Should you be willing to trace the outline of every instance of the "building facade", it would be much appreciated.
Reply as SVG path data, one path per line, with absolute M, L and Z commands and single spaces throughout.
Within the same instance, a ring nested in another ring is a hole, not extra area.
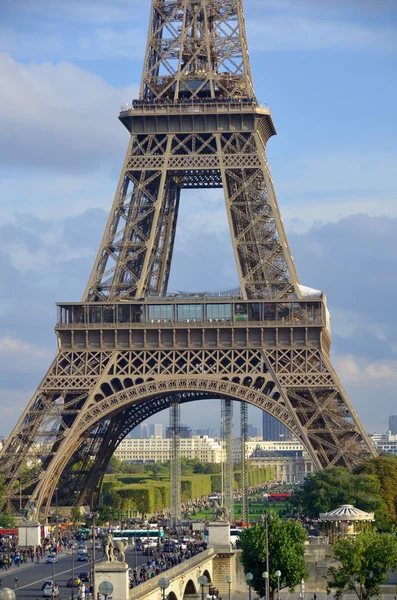
M 375 445 L 376 449 L 379 453 L 383 452 L 392 453 L 397 455 L 397 434 L 393 434 L 390 430 L 389 432 L 383 434 L 375 433 L 370 434 L 369 436 Z M 389 422 L 390 425 L 390 419 Z
M 392 435 L 397 435 L 397 415 L 393 415 L 389 416 L 389 430 Z
M 154 437 L 142 439 L 126 438 L 121 442 L 114 455 L 121 461 L 140 462 L 138 463 L 151 462 L 165 462 L 171 459 L 171 440 L 168 438 L 162 438 L 158 436 L 152 436 Z M 181 457 L 192 459 L 197 459 L 202 462 L 213 463 L 218 463 L 222 462 L 222 448 L 220 442 L 207 436 L 194 436 L 190 438 L 184 438 L 180 440 L 180 449 Z

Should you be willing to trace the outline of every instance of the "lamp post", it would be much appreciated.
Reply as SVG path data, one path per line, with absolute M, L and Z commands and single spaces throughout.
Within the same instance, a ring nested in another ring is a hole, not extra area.
M 253 579 L 253 574 L 249 572 L 249 573 L 246 574 L 246 578 L 249 588 L 249 600 L 251 600 L 251 583 Z
M 231 600 L 231 585 L 233 581 L 233 577 L 231 575 L 227 575 L 225 579 L 228 584 L 228 600 Z
M 198 583 L 200 584 L 201 588 L 201 600 L 205 600 L 204 589 L 205 586 L 208 582 L 208 580 L 206 576 L 205 575 L 201 575 L 198 579 Z
M 275 573 L 275 574 L 277 578 L 277 591 L 278 589 L 277 596 L 277 600 L 280 600 L 280 580 L 281 574 L 280 570 L 277 570 Z
M 95 530 L 96 524 L 95 520 L 99 517 L 99 513 L 94 511 L 92 511 L 89 516 L 92 518 L 92 545 L 91 560 L 92 564 L 91 566 L 92 580 L 91 578 L 92 584 L 92 598 L 94 599 L 96 598 L 95 593 L 95 559 L 96 561 L 95 552 Z
M 73 541 L 72 544 L 72 600 L 74 600 L 74 552 Z
M 162 592 L 162 600 L 164 600 L 166 599 L 165 590 L 169 587 L 170 583 L 168 578 L 164 577 L 161 577 L 159 581 L 159 587 L 161 588 Z
M 268 593 L 269 574 L 268 572 L 269 571 L 264 571 L 262 574 L 262 576 L 265 580 L 265 600 L 269 600 Z
M 302 600 L 304 600 L 305 588 L 305 582 L 303 578 L 301 581 L 301 596 Z
M 114 588 L 111 582 L 105 581 L 104 581 L 100 583 L 98 590 L 100 594 L 104 596 L 105 600 L 112 594 Z

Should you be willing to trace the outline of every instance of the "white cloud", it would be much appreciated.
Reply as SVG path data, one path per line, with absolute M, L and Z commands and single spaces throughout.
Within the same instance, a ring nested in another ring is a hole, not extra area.
M 115 153 L 118 157 L 128 143 L 128 134 L 121 125 L 117 126 L 117 116 L 121 104 L 131 100 L 137 90 L 132 87 L 117 89 L 109 85 L 100 77 L 66 62 L 57 64 L 47 63 L 25 65 L 14 60 L 6 53 L 0 53 L 0 84 L 2 91 L 0 98 L 0 109 L 3 121 L 2 130 L 2 143 L 0 153 L 3 165 L 24 165 L 30 167 L 54 168 L 61 170 L 97 169 Z
M 31 359 L 38 358 L 48 356 L 48 352 L 32 344 L 23 341 L 23 340 L 11 337 L 6 336 L 0 338 L 0 356 L 5 357 L 11 358 L 13 356 L 28 355 Z
M 356 357 L 352 355 L 346 356 L 336 356 L 334 359 L 334 364 L 341 381 L 353 386 L 362 387 L 384 387 L 393 388 L 397 386 L 397 360 L 386 360 L 371 361 L 368 359 Z

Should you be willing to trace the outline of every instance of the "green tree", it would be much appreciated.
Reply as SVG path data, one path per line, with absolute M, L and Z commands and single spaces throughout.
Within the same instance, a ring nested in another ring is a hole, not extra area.
M 363 532 L 353 538 L 338 540 L 334 545 L 334 556 L 340 562 L 340 566 L 328 568 L 327 591 L 336 590 L 336 597 L 341 598 L 344 592 L 355 592 L 359 600 L 367 600 L 375 595 L 380 596 L 381 592 L 380 585 L 386 582 L 389 569 L 395 570 L 397 566 L 397 539 L 395 534 L 372 532 Z
M 2 528 L 15 527 L 15 520 L 12 514 L 8 512 L 2 512 L 0 515 L 0 527 Z
M 353 504 L 358 508 L 365 511 L 375 512 L 376 521 L 380 524 L 387 522 L 387 512 L 385 503 L 382 497 L 380 481 L 375 474 L 361 473 L 350 473 L 345 467 L 334 467 L 318 471 L 306 479 L 302 487 L 293 494 L 291 499 L 293 507 L 307 517 L 318 518 L 320 512 L 327 512 L 336 508 L 342 504 Z
M 79 507 L 73 506 L 71 509 L 71 518 L 73 523 L 76 524 L 82 521 L 81 509 Z
M 307 533 L 303 526 L 297 521 L 293 520 L 282 521 L 278 515 L 274 514 L 269 518 L 268 525 L 269 575 L 269 587 L 272 600 L 277 589 L 277 579 L 275 574 L 276 570 L 281 570 L 280 589 L 288 587 L 292 589 L 308 576 L 308 570 L 304 558 L 304 545 L 307 537 Z M 266 529 L 264 525 L 257 525 L 243 531 L 239 538 L 239 545 L 242 550 L 241 560 L 245 573 L 251 572 L 253 574 L 252 587 L 261 597 L 265 597 L 265 580 L 261 575 L 265 571 L 266 559 Z
M 106 469 L 106 473 L 110 474 L 117 473 L 121 473 L 123 470 L 123 462 L 113 455 L 110 460 Z
M 388 518 L 394 523 L 397 523 L 397 459 L 390 456 L 381 456 L 372 459 L 366 462 L 356 469 L 356 473 L 361 475 L 366 474 L 370 476 L 376 477 L 379 482 L 380 488 L 380 493 L 384 502 Z

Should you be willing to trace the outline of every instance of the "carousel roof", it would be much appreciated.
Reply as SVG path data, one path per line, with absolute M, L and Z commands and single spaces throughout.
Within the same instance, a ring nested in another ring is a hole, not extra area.
M 345 504 L 327 513 L 320 513 L 320 520 L 327 521 L 374 521 L 374 513 L 368 513 L 356 508 L 352 505 L 348 504 Z

